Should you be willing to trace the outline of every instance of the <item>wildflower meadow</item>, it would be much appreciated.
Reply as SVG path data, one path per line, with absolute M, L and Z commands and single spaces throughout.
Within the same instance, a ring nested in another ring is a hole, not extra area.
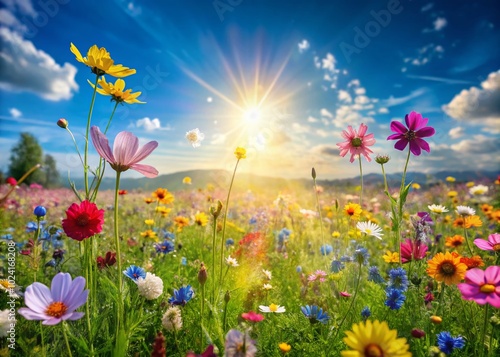
M 132 92 L 125 81 L 137 71 L 119 63 L 104 47 L 93 46 L 84 53 L 73 43 L 67 45 L 77 64 L 89 70 L 88 81 L 93 90 L 84 137 L 72 134 L 71 119 L 54 119 L 53 128 L 73 141 L 84 185 L 78 185 L 69 178 L 69 188 L 47 188 L 22 182 L 40 167 L 36 165 L 22 177 L 10 177 L 0 187 L 0 241 L 1 257 L 0 304 L 0 356 L 15 356 L 311 356 L 380 357 L 466 356 L 489 357 L 500 356 L 500 178 L 463 182 L 451 176 L 442 181 L 414 182 L 408 178 L 412 162 L 429 160 L 434 155 L 427 140 L 437 134 L 432 116 L 417 109 L 400 115 L 404 121 L 392 121 L 384 138 L 370 133 L 369 123 L 344 128 L 338 150 L 347 165 L 359 165 L 359 184 L 341 187 L 326 184 L 313 166 L 306 185 L 276 190 L 265 186 L 251 189 L 238 183 L 238 166 L 247 159 L 247 148 L 243 145 L 230 148 L 234 165 L 228 179 L 197 188 L 194 179 L 185 176 L 180 190 L 158 187 L 151 190 L 124 190 L 119 184 L 131 169 L 152 180 L 160 173 L 147 159 L 161 144 L 153 140 L 140 145 L 138 136 L 125 127 L 115 136 L 108 133 L 117 105 L 144 105 L 140 92 Z M 387 179 L 385 169 L 392 152 L 378 153 L 377 142 L 393 142 L 393 149 L 407 155 L 397 184 Z M 92 116 L 100 95 L 113 101 L 108 122 L 96 124 Z M 385 180 L 379 184 L 363 177 L 363 165 L 374 160 Z M 204 143 L 203 127 L 186 132 L 185 138 L 195 149 Z M 115 188 L 109 191 L 100 188 L 103 177 L 111 172 Z M 90 151 L 100 155 L 97 165 L 89 164 Z

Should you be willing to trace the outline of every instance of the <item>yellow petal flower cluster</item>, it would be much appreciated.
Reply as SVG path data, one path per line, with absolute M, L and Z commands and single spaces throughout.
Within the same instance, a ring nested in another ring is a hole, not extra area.
M 140 104 L 144 104 L 145 102 L 140 101 L 136 98 L 143 93 L 139 92 L 132 93 L 132 89 L 125 90 L 125 80 L 118 78 L 115 83 L 107 82 L 105 78 L 101 77 L 98 82 L 101 88 L 97 87 L 96 90 L 99 94 L 112 97 L 112 100 L 118 103 L 123 103 L 132 104 L 136 103 Z M 95 86 L 89 81 L 89 82 L 93 88 Z
M 90 67 L 93 73 L 99 76 L 106 74 L 116 77 L 125 77 L 136 73 L 136 69 L 131 69 L 120 64 L 116 65 L 111 57 L 109 52 L 103 47 L 99 48 L 94 44 L 88 51 L 86 57 L 83 57 L 77 47 L 72 42 L 70 46 L 70 51 L 76 56 L 76 60 Z

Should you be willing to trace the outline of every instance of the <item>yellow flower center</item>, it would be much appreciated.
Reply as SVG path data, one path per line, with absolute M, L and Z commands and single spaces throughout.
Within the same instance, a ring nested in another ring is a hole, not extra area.
M 440 265 L 440 270 L 442 274 L 447 276 L 451 276 L 455 274 L 456 268 L 455 266 L 452 262 L 446 261 Z
M 493 246 L 493 250 L 496 251 L 500 251 L 500 243 L 495 244 Z
M 62 302 L 53 302 L 47 307 L 46 314 L 53 317 L 59 318 L 64 315 L 67 310 L 67 306 Z
M 14 287 L 14 285 L 10 284 L 8 280 L 6 279 L 1 279 L 0 281 L 0 285 L 4 287 L 5 289 L 9 289 Z
M 372 230 L 369 228 L 365 228 L 365 233 L 369 235 L 373 234 L 372 233 Z
M 278 309 L 278 305 L 274 304 L 270 304 L 272 305 L 269 305 L 269 308 L 270 312 L 276 312 Z
M 494 285 L 490 284 L 485 284 L 480 287 L 480 291 L 483 293 L 491 293 L 495 292 L 496 287 Z
M 372 343 L 368 345 L 367 345 L 364 350 L 364 356 L 367 357 L 383 357 L 384 355 L 384 353 L 380 346 L 376 344 Z

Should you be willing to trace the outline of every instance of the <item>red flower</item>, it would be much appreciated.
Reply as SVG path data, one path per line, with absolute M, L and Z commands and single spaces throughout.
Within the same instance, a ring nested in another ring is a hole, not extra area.
M 242 313 L 241 317 L 246 320 L 248 321 L 255 322 L 259 322 L 263 320 L 264 320 L 264 316 L 260 314 L 253 312 L 255 311 L 251 311 L 247 313 Z
M 84 200 L 80 205 L 73 203 L 66 212 L 67 218 L 62 220 L 62 227 L 68 237 L 80 241 L 90 237 L 101 232 L 103 227 L 104 219 L 104 210 L 99 210 L 95 204 L 88 201 L 89 200 Z
M 99 269 L 101 269 L 109 267 L 115 264 L 116 262 L 116 253 L 114 252 L 108 251 L 105 256 L 105 257 L 98 256 L 96 260 L 97 260 L 97 264 Z
M 119 190 L 118 194 L 121 195 L 125 195 L 129 192 L 126 190 Z
M 9 177 L 6 179 L 6 183 L 12 186 L 16 186 L 17 185 L 17 181 L 16 179 L 12 177 Z
M 210 344 L 202 354 L 197 354 L 191 351 L 187 352 L 186 357 L 217 357 L 217 356 L 214 352 L 214 346 Z
M 413 260 L 419 260 L 423 259 L 426 255 L 428 248 L 428 246 L 420 241 L 413 242 L 411 239 L 406 239 L 404 243 L 401 243 L 401 263 L 405 263 L 409 262 Z

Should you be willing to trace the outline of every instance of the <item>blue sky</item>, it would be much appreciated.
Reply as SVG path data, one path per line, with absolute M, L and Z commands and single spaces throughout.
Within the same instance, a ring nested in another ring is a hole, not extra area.
M 349 125 L 367 124 L 377 141 L 372 148 L 375 154 L 388 154 L 393 158 L 386 167 L 389 172 L 402 172 L 405 154 L 392 149 L 394 142 L 388 142 L 390 120 L 400 120 L 412 110 L 422 113 L 438 133 L 430 139 L 431 151 L 411 160 L 410 170 L 421 171 L 498 169 L 500 153 L 500 15 L 496 1 L 429 2 L 425 1 L 283 1 L 237 0 L 133 1 L 1 0 L 0 19 L 0 169 L 6 170 L 9 163 L 9 151 L 24 130 L 37 136 L 45 152 L 54 156 L 63 175 L 80 176 L 82 172 L 70 136 L 55 124 L 59 118 L 66 118 L 81 148 L 92 90 L 87 81 L 95 79 L 89 69 L 77 61 L 69 49 L 72 41 L 84 55 L 93 44 L 108 49 L 115 62 L 137 70 L 137 74 L 124 78 L 128 88 L 143 92 L 139 98 L 148 103 L 119 106 L 109 131 L 110 141 L 121 130 L 131 131 L 143 142 L 157 140 L 160 147 L 144 162 L 155 166 L 163 174 L 192 169 L 234 168 L 234 147 L 248 148 L 248 157 L 238 170 L 275 177 L 309 177 L 313 165 L 321 179 L 349 177 L 359 174 L 358 164 L 340 157 L 336 143 L 341 142 L 341 132 Z M 113 106 L 108 97 L 97 96 L 91 125 L 105 126 Z M 194 149 L 185 138 L 186 132 L 197 127 L 206 136 L 200 147 Z M 379 172 L 378 163 L 363 161 L 364 172 Z M 91 149 L 91 165 L 97 164 L 97 154 Z M 134 172 L 128 172 L 129 177 L 139 176 Z

